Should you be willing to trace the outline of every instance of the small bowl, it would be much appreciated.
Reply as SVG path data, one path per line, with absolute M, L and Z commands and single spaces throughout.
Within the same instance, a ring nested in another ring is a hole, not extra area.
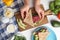
M 9 33 L 14 33 L 16 29 L 15 25 L 13 24 L 9 24 L 7 27 L 6 31 Z
M 9 22 L 9 18 L 3 17 L 1 19 L 2 24 L 3 23 L 8 23 Z
M 14 15 L 14 10 L 11 8 L 6 8 L 4 11 L 4 16 L 8 18 L 12 18 Z

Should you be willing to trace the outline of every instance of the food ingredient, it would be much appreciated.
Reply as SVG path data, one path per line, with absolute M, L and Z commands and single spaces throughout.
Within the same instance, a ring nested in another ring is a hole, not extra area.
M 6 7 L 4 16 L 8 18 L 12 18 L 14 15 L 13 9 L 9 8 L 7 8 Z
M 59 8 L 60 4 L 60 0 L 55 0 L 55 6 L 58 6 Z
M 49 6 L 51 10 L 54 10 L 55 9 L 54 5 L 54 1 L 50 2 L 50 5 Z
M 59 22 L 55 20 L 51 20 L 51 25 L 54 27 L 60 27 L 60 22 Z
M 27 39 L 23 36 L 19 36 L 15 35 L 14 40 L 25 40 Z
M 35 39 L 33 40 L 39 40 L 39 39 L 38 35 L 34 35 Z
M 27 17 L 24 17 L 26 18 L 22 21 L 25 23 L 33 27 L 34 27 L 34 25 L 32 17 L 32 10 L 29 10 L 29 13 Z
M 6 6 L 10 6 L 12 4 L 13 0 L 3 0 L 3 2 L 4 2 Z
M 34 23 L 38 22 L 40 19 L 37 13 L 32 13 L 32 18 Z
M 47 28 L 42 28 L 41 29 L 33 33 L 33 36 L 34 36 L 34 40 L 43 40 L 43 39 L 46 39 L 46 37 L 48 36 L 49 32 L 47 31 Z M 43 36 L 43 35 L 46 35 L 46 36 Z M 47 35 L 46 34 L 47 34 Z
M 57 15 L 58 19 L 60 19 L 60 13 L 59 11 Z
M 7 31 L 8 33 L 12 33 L 15 32 L 15 26 L 13 24 L 9 24 L 7 27 Z
M 60 1 L 58 0 L 54 0 L 56 1 L 51 1 L 49 7 L 49 9 L 53 12 L 54 12 L 55 15 L 57 15 L 60 10 Z
M 37 16 L 35 16 L 34 18 L 33 16 L 33 21 L 34 23 L 39 21 L 41 19 Z
M 25 29 L 26 25 L 23 23 L 21 19 L 17 19 L 17 20 L 19 27 L 22 27 L 20 28 Z

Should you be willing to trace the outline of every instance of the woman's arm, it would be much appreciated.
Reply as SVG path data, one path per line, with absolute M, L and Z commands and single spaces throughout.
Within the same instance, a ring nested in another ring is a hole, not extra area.
M 41 20 L 44 18 L 44 11 L 40 6 L 40 0 L 34 0 L 34 5 L 35 9 L 39 16 Z
M 29 5 L 29 0 L 24 0 L 24 5 Z
M 29 4 L 29 0 L 24 0 L 24 6 L 20 9 L 21 13 L 22 19 L 24 19 L 24 12 L 26 12 L 26 18 L 28 15 L 28 11 L 30 7 Z
M 37 6 L 35 5 L 40 5 L 40 0 L 34 0 L 34 5 Z

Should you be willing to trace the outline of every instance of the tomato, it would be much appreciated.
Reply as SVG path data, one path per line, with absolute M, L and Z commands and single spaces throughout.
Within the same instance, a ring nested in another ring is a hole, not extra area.
M 60 13 L 59 11 L 57 15 L 58 19 L 60 19 Z

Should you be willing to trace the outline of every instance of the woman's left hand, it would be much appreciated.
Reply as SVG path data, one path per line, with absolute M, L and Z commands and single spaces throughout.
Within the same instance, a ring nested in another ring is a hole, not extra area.
M 42 19 L 44 18 L 44 10 L 39 6 L 41 5 L 37 5 L 36 4 L 35 9 L 38 14 L 41 20 Z

